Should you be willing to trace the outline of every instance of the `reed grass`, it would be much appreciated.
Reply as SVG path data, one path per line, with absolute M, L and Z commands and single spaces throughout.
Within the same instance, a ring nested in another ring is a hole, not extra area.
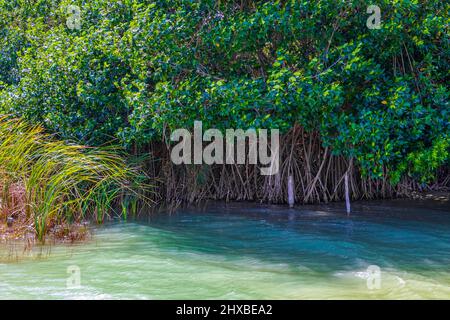
M 144 183 L 136 187 L 143 175 L 135 168 L 128 166 L 119 149 L 114 147 L 98 148 L 90 148 L 58 140 L 45 132 L 41 126 L 31 125 L 20 119 L 10 119 L 5 116 L 0 116 L 0 201 L 3 216 L 26 215 L 27 219 L 32 219 L 37 238 L 43 242 L 50 225 L 60 222 L 70 222 L 92 217 L 100 223 L 114 214 L 126 217 L 129 210 L 135 212 L 137 199 L 147 201 L 145 193 L 150 185 Z M 120 201 L 124 197 L 128 200 L 124 205 Z M 129 203 L 135 204 L 129 209 Z

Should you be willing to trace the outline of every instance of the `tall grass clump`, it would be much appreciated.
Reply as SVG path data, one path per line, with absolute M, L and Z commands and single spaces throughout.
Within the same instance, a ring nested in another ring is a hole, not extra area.
M 138 170 L 129 167 L 117 149 L 112 147 L 102 148 L 92 148 L 60 141 L 43 131 L 42 127 L 37 125 L 31 125 L 19 119 L 9 119 L 4 116 L 0 116 L 0 203 L 3 216 L 11 216 L 24 215 L 33 222 L 37 238 L 42 242 L 50 226 L 63 222 L 68 223 L 89 217 L 93 217 L 96 221 L 101 222 L 115 212 L 126 217 L 129 211 L 134 214 L 137 206 L 125 206 L 122 201 L 126 199 L 126 203 L 134 203 L 137 198 L 145 199 L 141 192 L 137 192 L 136 184 L 140 177 Z

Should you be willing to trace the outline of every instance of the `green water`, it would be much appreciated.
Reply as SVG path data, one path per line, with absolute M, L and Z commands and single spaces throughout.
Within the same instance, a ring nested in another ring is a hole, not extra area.
M 435 202 L 401 201 L 375 202 L 354 203 L 352 216 L 348 217 L 342 212 L 342 204 L 289 209 L 285 207 L 244 204 L 212 204 L 202 209 L 186 209 L 170 215 L 162 214 L 137 221 L 112 223 L 95 229 L 92 241 L 81 245 L 34 248 L 33 252 L 22 254 L 19 248 L 0 247 L 0 298 L 61 299 L 300 299 L 321 298 L 325 299 L 366 298 L 372 299 L 401 298 L 450 298 L 450 204 Z M 369 264 L 380 267 L 379 282 L 373 282 L 373 274 L 367 271 Z M 73 276 L 67 273 L 70 266 L 76 266 L 80 272 Z

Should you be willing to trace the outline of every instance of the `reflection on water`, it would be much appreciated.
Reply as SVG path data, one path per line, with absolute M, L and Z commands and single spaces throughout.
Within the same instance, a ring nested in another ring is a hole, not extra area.
M 113 223 L 97 229 L 91 242 L 83 245 L 35 248 L 31 257 L 7 259 L 14 256 L 9 248 L 0 249 L 0 298 L 38 298 L 61 299 L 94 298 L 194 299 L 199 298 L 220 299 L 397 298 L 450 298 L 450 204 L 431 201 L 424 202 L 399 200 L 386 202 L 354 203 L 351 217 L 345 215 L 341 204 L 301 207 L 292 210 L 282 206 L 213 203 L 202 209 L 185 209 L 173 214 L 160 214 L 138 221 Z M 369 265 L 380 267 L 379 289 L 369 285 L 374 278 Z M 80 286 L 73 285 L 77 275 L 71 271 L 79 269 Z

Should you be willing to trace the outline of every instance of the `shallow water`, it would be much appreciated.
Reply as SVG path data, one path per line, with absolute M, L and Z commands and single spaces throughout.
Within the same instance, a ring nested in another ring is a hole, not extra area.
M 302 207 L 291 209 L 281 206 L 270 206 L 250 204 L 211 204 L 205 208 L 185 209 L 173 214 L 160 214 L 144 220 L 112 223 L 96 229 L 92 241 L 80 245 L 34 248 L 32 252 L 15 259 L 10 248 L 0 248 L 0 298 L 59 299 L 243 299 L 345 299 L 450 298 L 450 204 L 436 201 L 398 201 L 354 203 L 352 216 L 348 217 L 343 213 L 342 204 Z

